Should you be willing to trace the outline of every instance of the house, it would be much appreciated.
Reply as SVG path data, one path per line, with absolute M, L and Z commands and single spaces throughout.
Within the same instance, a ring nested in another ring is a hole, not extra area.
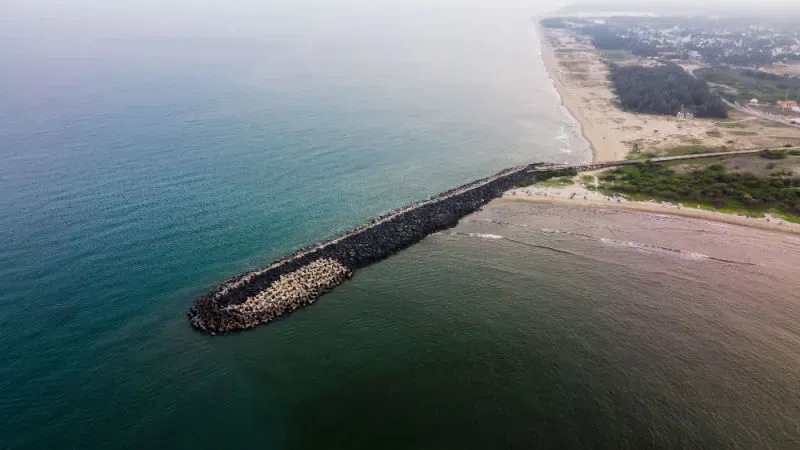
M 785 108 L 794 108 L 798 106 L 797 102 L 793 100 L 788 100 L 790 101 L 777 101 L 776 103 L 778 107 Z
M 750 105 L 757 105 L 759 104 L 759 100 L 756 98 L 754 98 L 749 101 Z

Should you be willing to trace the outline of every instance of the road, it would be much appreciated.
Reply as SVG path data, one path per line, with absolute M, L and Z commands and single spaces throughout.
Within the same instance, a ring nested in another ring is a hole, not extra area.
M 722 97 L 723 102 L 728 106 L 742 113 L 765 120 L 775 122 L 783 125 L 792 127 L 796 128 L 800 128 L 800 125 L 792 124 L 784 120 L 769 116 L 760 112 L 732 103 Z
M 760 119 L 769 121 L 796 128 L 800 128 L 800 125 L 795 125 L 783 120 L 772 117 L 767 115 L 733 103 L 720 96 L 721 100 L 729 107 L 744 114 L 752 116 Z M 697 78 L 694 71 L 698 68 L 681 66 L 690 76 Z

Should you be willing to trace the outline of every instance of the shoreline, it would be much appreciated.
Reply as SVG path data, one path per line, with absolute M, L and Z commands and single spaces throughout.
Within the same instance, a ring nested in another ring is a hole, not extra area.
M 684 206 L 679 208 L 675 205 L 668 205 L 651 201 L 637 201 L 625 200 L 618 202 L 607 200 L 604 195 L 591 191 L 583 190 L 578 186 L 570 186 L 566 188 L 537 188 L 533 185 L 529 188 L 523 188 L 508 190 L 502 197 L 491 202 L 490 205 L 505 202 L 526 202 L 550 205 L 624 210 L 637 212 L 663 214 L 729 224 L 770 231 L 800 235 L 800 224 L 783 221 L 779 222 L 779 218 L 769 222 L 764 218 L 747 218 L 743 216 L 711 211 Z M 571 192 L 575 192 L 582 196 L 587 193 L 587 199 L 580 198 L 570 199 Z
M 586 129 L 585 119 L 581 117 L 580 109 L 571 104 L 565 97 L 566 87 L 560 77 L 558 71 L 558 62 L 553 48 L 547 40 L 544 28 L 540 22 L 542 18 L 535 18 L 535 25 L 540 44 L 540 52 L 542 61 L 551 82 L 558 94 L 561 105 L 567 112 L 577 123 L 579 127 L 581 136 L 588 144 L 592 154 L 591 163 L 603 162 L 599 157 L 597 148 L 592 140 L 587 136 Z

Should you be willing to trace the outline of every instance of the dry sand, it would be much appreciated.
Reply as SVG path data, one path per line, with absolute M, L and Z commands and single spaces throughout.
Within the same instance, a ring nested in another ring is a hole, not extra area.
M 725 147 L 731 150 L 756 149 L 781 146 L 785 144 L 800 145 L 800 129 L 785 127 L 753 118 L 739 117 L 736 113 L 727 121 L 717 121 L 709 119 L 697 119 L 683 120 L 673 117 L 629 113 L 621 110 L 618 105 L 618 100 L 611 87 L 608 68 L 594 48 L 569 30 L 539 28 L 542 39 L 542 58 L 565 106 L 580 123 L 585 137 L 592 145 L 595 161 L 609 161 L 625 159 L 632 150 L 635 143 L 639 145 L 640 151 L 657 153 L 683 146 L 694 146 Z

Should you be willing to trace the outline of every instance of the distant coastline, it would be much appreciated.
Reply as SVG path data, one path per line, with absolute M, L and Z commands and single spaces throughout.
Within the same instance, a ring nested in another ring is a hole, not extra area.
M 541 57 L 550 79 L 558 93 L 562 105 L 574 119 L 578 122 L 580 129 L 582 138 L 588 143 L 592 153 L 592 162 L 600 162 L 608 160 L 601 158 L 593 141 L 587 136 L 586 129 L 588 121 L 584 118 L 580 109 L 566 88 L 559 72 L 558 65 L 554 50 L 548 41 L 544 28 L 540 22 L 541 18 L 535 19 L 535 26 L 540 43 Z
M 582 134 L 591 146 L 594 162 L 616 161 L 628 158 L 632 152 L 662 156 L 672 155 L 674 150 L 692 147 L 704 151 L 722 151 L 773 148 L 800 143 L 800 131 L 790 127 L 779 127 L 753 117 L 741 117 L 734 112 L 729 119 L 684 119 L 671 116 L 636 113 L 623 110 L 611 83 L 609 69 L 604 58 L 619 58 L 619 55 L 603 55 L 573 29 L 547 29 L 537 17 L 534 23 L 540 40 L 542 60 L 565 108 L 580 124 Z M 631 65 L 653 65 L 652 61 L 630 58 L 619 63 Z

